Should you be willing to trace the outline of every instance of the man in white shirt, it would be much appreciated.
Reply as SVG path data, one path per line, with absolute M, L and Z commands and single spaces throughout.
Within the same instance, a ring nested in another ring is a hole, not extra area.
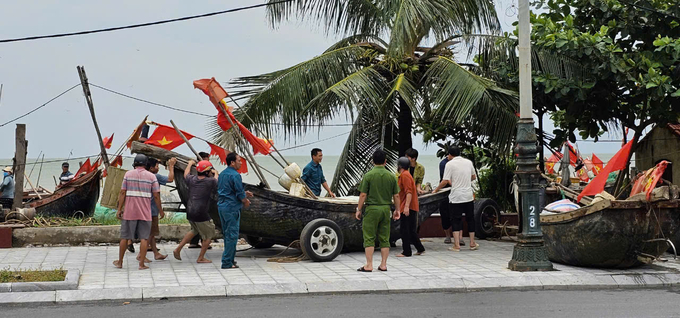
M 460 241 L 462 237 L 462 215 L 465 214 L 470 240 L 470 250 L 477 250 L 479 246 L 475 241 L 474 236 L 475 229 L 474 214 L 474 196 L 472 182 L 477 178 L 474 166 L 471 161 L 460 156 L 460 149 L 454 146 L 449 149 L 449 155 L 453 157 L 446 165 L 441 183 L 433 192 L 437 192 L 441 189 L 449 185 L 452 187 L 449 196 L 449 207 L 452 220 L 452 226 L 454 242 L 454 246 L 448 250 L 456 251 L 460 251 Z

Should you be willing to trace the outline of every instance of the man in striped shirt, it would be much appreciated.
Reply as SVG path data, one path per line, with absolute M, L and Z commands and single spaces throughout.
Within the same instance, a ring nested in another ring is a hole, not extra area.
M 141 243 L 138 257 L 140 270 L 149 269 L 145 264 L 149 235 L 150 237 L 152 218 L 150 204 L 150 200 L 154 200 L 158 208 L 160 220 L 165 216 L 161 205 L 159 184 L 155 175 L 145 169 L 148 160 L 145 155 L 139 154 L 134 159 L 133 167 L 136 169 L 127 172 L 124 177 L 119 196 L 117 218 L 121 220 L 121 233 L 119 249 L 119 259 L 112 263 L 118 268 L 122 268 L 124 255 L 128 244 L 128 240 L 139 239 Z

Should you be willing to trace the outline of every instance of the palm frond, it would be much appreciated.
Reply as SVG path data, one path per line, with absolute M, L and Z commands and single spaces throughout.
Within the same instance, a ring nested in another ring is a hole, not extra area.
M 499 88 L 494 82 L 474 74 L 450 59 L 441 56 L 437 61 L 432 64 L 426 75 L 426 86 L 433 93 L 429 94 L 433 98 L 432 102 L 433 106 L 431 121 L 436 125 L 460 125 L 467 122 L 478 122 L 484 124 L 473 127 L 479 135 L 488 136 L 494 144 L 498 144 L 500 148 L 506 149 L 511 146 L 510 142 L 515 133 L 515 126 L 517 118 L 515 114 L 518 103 L 518 96 L 516 92 Z
M 351 116 L 360 108 L 379 106 L 383 102 L 384 94 L 388 89 L 387 81 L 376 68 L 380 66 L 374 65 L 362 69 L 353 73 L 329 87 L 323 92 L 319 94 L 306 105 L 303 113 L 300 117 L 300 121 L 304 123 L 321 124 L 341 113 L 349 114 Z
M 339 195 L 347 195 L 361 180 L 364 174 L 370 170 L 373 166 L 371 158 L 374 152 L 379 149 L 383 149 L 387 154 L 387 164 L 390 169 L 394 168 L 398 155 L 396 142 L 398 130 L 395 120 L 383 116 L 383 114 L 371 108 L 362 108 L 359 113 L 356 119 L 352 130 L 346 142 L 336 168 L 331 186 L 331 190 Z
M 254 76 L 238 78 L 231 81 L 229 86 L 235 98 L 249 98 L 247 102 L 240 108 L 236 110 L 236 116 L 247 126 L 255 125 L 262 130 L 270 134 L 272 122 L 282 122 L 285 134 L 301 134 L 306 132 L 306 127 L 299 124 L 306 119 L 306 106 L 315 98 L 337 83 L 362 69 L 363 65 L 362 59 L 371 51 L 357 46 L 350 46 L 333 50 L 289 68 L 271 73 Z M 247 120 L 240 112 L 246 112 L 253 121 Z
M 270 21 L 272 27 L 276 27 L 282 22 L 294 18 L 301 21 L 310 20 L 324 26 L 327 33 L 340 34 L 381 34 L 387 27 L 388 19 L 383 6 L 383 1 L 363 0 L 295 0 L 290 2 L 278 3 L 267 6 L 267 15 Z M 269 4 L 278 0 L 268 0 Z
M 367 43 L 368 46 L 380 51 L 385 51 L 389 43 L 386 42 L 378 36 L 370 34 L 356 34 L 342 39 L 331 46 L 324 52 L 332 51 L 341 48 L 357 44 L 363 43 Z
M 406 77 L 404 73 L 400 73 L 392 82 L 392 87 L 390 91 L 385 99 L 385 104 L 393 103 L 396 107 L 400 102 L 395 98 L 400 98 L 408 105 L 412 112 L 415 117 L 419 117 L 420 111 L 418 107 L 418 91 L 414 84 Z M 399 110 L 395 108 L 395 113 Z M 386 108 L 384 112 L 388 112 Z
M 431 0 L 427 1 L 411 0 L 391 0 L 387 11 L 393 14 L 388 52 L 393 57 L 400 58 L 412 53 L 415 48 L 424 37 L 432 34 L 437 41 L 442 41 L 453 34 L 484 32 L 496 33 L 500 31 L 500 26 L 493 2 L 484 0 Z

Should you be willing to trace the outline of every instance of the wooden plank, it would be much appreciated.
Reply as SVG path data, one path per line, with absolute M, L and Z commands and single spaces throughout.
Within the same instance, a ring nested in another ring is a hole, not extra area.
M 26 124 L 16 124 L 15 142 L 15 158 L 13 172 L 15 184 L 15 188 L 14 199 L 12 207 L 13 210 L 23 207 L 23 189 L 25 170 L 27 147 L 27 141 L 25 140 L 26 128 Z

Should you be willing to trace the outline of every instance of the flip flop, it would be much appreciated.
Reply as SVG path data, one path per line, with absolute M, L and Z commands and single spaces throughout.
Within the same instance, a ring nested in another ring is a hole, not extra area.
M 127 250 L 132 253 L 135 253 L 135 249 L 133 244 L 130 244 L 127 246 Z
M 140 270 L 145 270 L 150 268 L 147 266 L 141 266 L 137 269 Z
M 445 244 L 451 244 L 452 242 L 451 238 L 446 238 L 444 241 Z
M 409 257 L 411 256 L 407 256 L 402 253 L 398 254 L 397 253 L 396 257 Z
M 161 255 L 158 257 L 155 256 L 154 259 L 157 260 L 164 260 L 166 259 L 168 255 L 159 254 Z
M 414 253 L 419 256 L 424 254 L 426 252 L 424 251 L 420 252 Z
M 197 263 L 212 263 L 212 261 L 208 259 L 203 259 L 205 260 L 197 260 Z
M 449 251 L 460 252 L 460 248 L 459 248 L 452 247 L 448 249 Z
M 361 267 L 356 270 L 359 272 L 372 272 L 372 270 L 366 270 L 364 267 L 364 266 Z
M 478 250 L 479 246 L 479 244 L 475 244 L 474 246 L 470 246 L 470 250 Z
M 234 264 L 232 267 L 221 267 L 221 269 L 235 269 L 239 268 L 239 266 Z
M 378 270 L 384 272 L 388 271 L 387 270 L 387 268 L 383 269 L 382 270 L 379 266 Z

